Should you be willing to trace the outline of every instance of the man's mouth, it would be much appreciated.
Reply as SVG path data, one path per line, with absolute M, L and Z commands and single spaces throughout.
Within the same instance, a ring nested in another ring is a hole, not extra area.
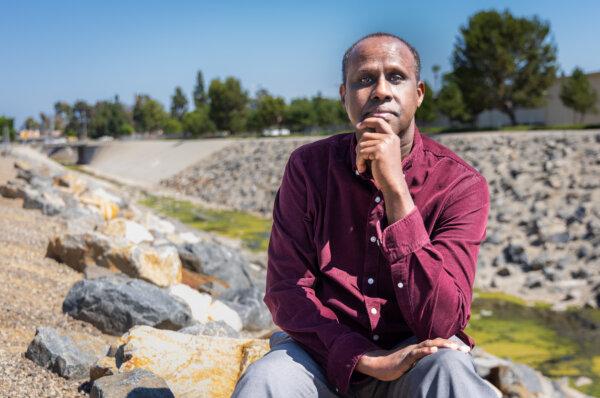
M 372 111 L 369 111 L 364 114 L 362 119 L 364 120 L 371 117 L 380 118 L 384 119 L 386 121 L 395 116 L 397 116 L 397 113 L 392 111 L 382 110 L 376 110 Z

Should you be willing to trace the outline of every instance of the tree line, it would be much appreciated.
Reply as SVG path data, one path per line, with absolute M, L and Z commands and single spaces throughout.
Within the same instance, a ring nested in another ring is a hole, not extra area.
M 191 137 L 205 136 L 219 131 L 234 134 L 245 132 L 260 132 L 269 128 L 287 128 L 293 131 L 306 132 L 315 129 L 322 130 L 348 128 L 348 121 L 344 109 L 339 100 L 323 97 L 320 93 L 310 98 L 295 98 L 288 103 L 281 97 L 271 95 L 267 90 L 261 89 L 251 98 L 238 79 L 234 77 L 212 80 L 206 90 L 202 72 L 198 70 L 190 101 L 181 87 L 176 87 L 170 99 L 170 106 L 168 110 L 158 101 L 146 94 L 135 95 L 133 106 L 127 107 L 117 96 L 112 100 L 99 101 L 92 105 L 81 99 L 71 104 L 60 100 L 54 104 L 54 115 L 40 114 L 39 120 L 30 117 L 25 120 L 23 127 L 27 129 L 39 129 L 46 131 L 53 129 L 62 131 L 67 135 L 80 135 L 84 133 L 91 139 L 106 135 L 117 137 L 129 135 L 135 132 L 162 132 L 170 134 L 181 133 Z
M 260 132 L 265 129 L 285 127 L 295 132 L 334 130 L 350 127 L 344 108 L 338 99 L 326 98 L 319 94 L 310 98 L 296 98 L 287 103 L 282 97 L 274 96 L 265 90 L 260 90 L 251 98 L 238 78 L 213 79 L 206 90 L 202 73 L 198 70 L 190 101 L 181 87 L 175 87 L 168 110 L 158 101 L 145 94 L 135 95 L 133 106 L 128 107 L 116 97 L 109 101 L 99 101 L 92 105 L 80 100 L 72 104 L 61 101 L 54 103 L 54 115 L 40 114 L 39 121 L 31 117 L 24 122 L 24 128 L 48 130 L 52 127 L 69 135 L 85 133 L 92 138 L 107 135 L 118 137 L 135 132 L 148 132 L 183 133 L 196 137 L 224 131 L 234 135 L 243 132 Z M 432 124 L 444 115 L 454 126 L 474 126 L 478 115 L 486 110 L 496 109 L 506 114 L 512 125 L 517 124 L 516 109 L 538 107 L 544 105 L 548 88 L 556 81 L 558 71 L 557 48 L 551 38 L 549 23 L 536 18 L 516 17 L 508 11 L 480 11 L 469 18 L 466 25 L 460 27 L 451 58 L 452 71 L 440 76 L 440 66 L 434 65 L 435 90 L 426 82 L 425 100 L 416 115 L 418 122 Z M 570 78 L 563 77 L 560 92 L 562 103 L 574 111 L 574 121 L 582 122 L 587 113 L 596 112 L 597 94 L 581 69 L 575 68 Z M 4 118 L 0 122 L 6 124 L 11 120 Z

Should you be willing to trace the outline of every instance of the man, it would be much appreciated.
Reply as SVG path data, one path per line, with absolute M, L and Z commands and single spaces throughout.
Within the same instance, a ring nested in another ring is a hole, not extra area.
M 271 351 L 248 368 L 236 386 L 235 397 L 497 397 L 492 388 L 476 374 L 469 350 L 475 343 L 463 331 L 468 322 L 479 246 L 484 237 L 489 205 L 487 183 L 479 173 L 447 148 L 420 134 L 415 124 L 414 116 L 424 97 L 424 84 L 419 77 L 420 63 L 417 51 L 400 37 L 379 33 L 360 38 L 344 55 L 340 97 L 356 133 L 337 135 L 300 147 L 291 154 L 274 205 L 265 300 L 276 324 L 285 332 L 275 333 L 271 339 Z

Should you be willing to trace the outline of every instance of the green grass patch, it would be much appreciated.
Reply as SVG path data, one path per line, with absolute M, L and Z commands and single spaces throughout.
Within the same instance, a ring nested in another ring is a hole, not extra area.
M 267 250 L 272 222 L 271 220 L 239 211 L 208 209 L 188 201 L 149 195 L 140 200 L 140 204 L 152 209 L 165 216 L 171 217 L 191 227 L 201 230 L 216 233 L 228 237 L 241 240 L 246 248 L 252 251 L 258 252 Z
M 580 376 L 586 376 L 592 379 L 592 384 L 579 388 L 583 393 L 600 397 L 600 310 L 590 309 L 570 309 L 564 312 L 552 311 L 547 304 L 529 303 L 519 298 L 502 293 L 477 291 L 472 307 L 472 318 L 466 330 L 476 341 L 477 345 L 492 354 L 526 364 L 540 371 L 550 377 L 569 377 L 573 380 Z

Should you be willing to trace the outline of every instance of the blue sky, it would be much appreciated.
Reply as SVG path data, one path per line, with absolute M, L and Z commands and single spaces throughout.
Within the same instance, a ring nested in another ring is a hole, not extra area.
M 180 85 L 189 96 L 198 68 L 203 71 L 207 82 L 216 77 L 237 76 L 251 93 L 262 87 L 287 99 L 313 95 L 319 91 L 328 96 L 336 96 L 341 77 L 340 60 L 346 48 L 359 36 L 376 31 L 385 31 L 400 35 L 412 43 L 421 53 L 424 79 L 432 81 L 431 65 L 440 64 L 444 72 L 450 69 L 449 59 L 459 29 L 474 12 L 484 9 L 507 9 L 519 16 L 537 15 L 550 22 L 561 68 L 568 72 L 578 65 L 588 72 L 600 71 L 600 2 L 593 0 L 563 1 L 543 0 L 499 1 L 335 1 L 219 1 L 84 1 L 52 1 L 0 0 L 2 15 L 0 34 L 2 53 L 0 60 L 0 115 L 15 117 L 18 128 L 26 116 L 51 111 L 54 101 L 83 99 L 90 102 L 111 98 L 117 93 L 123 102 L 131 104 L 135 93 L 146 93 L 158 99 L 167 107 L 175 86 Z

